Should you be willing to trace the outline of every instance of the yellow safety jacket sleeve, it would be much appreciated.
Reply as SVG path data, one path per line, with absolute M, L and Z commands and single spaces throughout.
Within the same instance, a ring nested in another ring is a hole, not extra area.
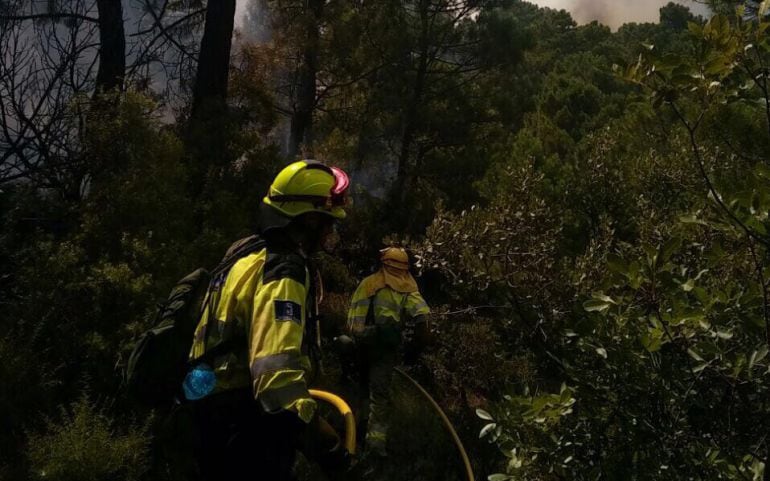
M 351 298 L 351 302 L 347 318 L 347 329 L 348 333 L 354 335 L 361 334 L 365 327 L 367 314 L 370 302 L 369 291 L 367 285 L 367 279 L 361 282 Z
M 430 313 L 430 309 L 427 303 L 419 292 L 409 293 L 404 307 L 408 316 L 413 319 L 419 316 L 426 316 Z
M 310 277 L 304 259 L 297 254 L 268 253 L 263 271 L 260 287 L 254 295 L 249 332 L 249 364 L 254 394 L 267 412 L 274 412 L 284 409 L 296 409 L 298 400 L 310 398 L 306 382 L 306 373 L 310 368 L 310 361 L 302 352 L 303 336 L 307 319 L 308 296 Z

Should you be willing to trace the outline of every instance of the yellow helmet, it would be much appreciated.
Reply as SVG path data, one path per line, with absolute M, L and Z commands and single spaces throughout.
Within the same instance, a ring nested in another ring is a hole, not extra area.
M 314 160 L 301 160 L 288 165 L 277 175 L 269 189 L 268 193 L 263 199 L 264 204 L 273 208 L 286 217 L 293 218 L 302 214 L 313 212 L 323 213 L 340 220 L 347 216 L 343 207 L 347 204 L 347 192 L 349 185 L 349 178 L 344 171 L 336 167 L 331 167 Z
M 389 247 L 380 251 L 381 257 L 380 257 L 382 264 L 390 266 L 400 270 L 409 270 L 409 261 L 407 252 L 403 248 L 395 247 Z

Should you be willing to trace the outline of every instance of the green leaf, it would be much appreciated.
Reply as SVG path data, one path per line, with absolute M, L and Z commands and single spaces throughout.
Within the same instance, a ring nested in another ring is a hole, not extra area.
M 693 372 L 696 373 L 698 373 L 702 371 L 707 367 L 708 367 L 708 363 L 703 363 L 701 364 L 700 364 L 694 368 L 693 367 Z
M 763 346 L 758 350 L 753 352 L 749 359 L 749 369 L 753 368 L 753 366 L 762 361 L 768 354 L 768 350 L 767 346 Z
M 701 277 L 708 272 L 709 272 L 709 269 L 704 269 L 700 271 L 699 272 L 694 279 L 694 281 L 696 281 L 700 280 Z
M 484 437 L 491 432 L 497 427 L 497 423 L 489 423 L 481 429 L 479 435 L 479 439 L 480 439 Z
M 696 352 L 692 349 L 691 348 L 687 350 L 687 352 L 691 357 L 697 361 L 702 362 L 704 362 L 704 359 Z
M 699 322 L 705 319 L 705 314 L 701 310 L 693 309 L 687 309 L 680 312 L 678 312 L 671 322 L 671 324 L 676 326 L 688 323 Z
M 739 354 L 734 362 L 734 368 L 731 375 L 732 377 L 737 379 L 740 374 L 743 370 L 747 363 L 746 359 L 745 354 Z
M 658 263 L 661 264 L 667 262 L 676 251 L 680 248 L 682 243 L 682 239 L 677 237 L 673 237 L 660 247 L 658 255 Z
M 681 216 L 679 219 L 681 223 L 688 224 L 696 224 L 706 226 L 710 225 L 709 224 L 709 223 L 703 220 L 699 219 L 694 215 L 684 215 L 686 216 Z
M 716 334 L 717 337 L 721 339 L 727 340 L 732 339 L 733 335 L 733 333 L 728 331 L 718 331 Z
M 709 295 L 707 290 L 701 287 L 694 287 L 692 292 L 701 304 L 708 305 L 711 299 Z
M 646 244 L 642 246 L 647 258 L 647 263 L 650 268 L 653 268 L 656 264 L 658 254 L 658 250 L 657 250 L 651 245 Z
M 642 335 L 641 339 L 640 339 L 643 346 L 648 352 L 656 352 L 661 349 L 664 333 L 662 329 L 656 327 L 651 329 L 646 333 Z
M 610 303 L 603 301 L 595 299 L 591 299 L 583 303 L 583 308 L 588 312 L 601 312 L 607 310 L 611 305 Z
M 721 451 L 717 450 L 713 450 L 709 449 L 706 454 L 708 461 L 712 463 L 717 459 Z
M 592 297 L 597 300 L 598 300 L 615 305 L 617 304 L 612 298 L 608 296 L 601 292 L 595 292 L 597 293 L 592 293 Z
M 478 408 L 476 410 L 476 415 L 480 418 L 486 420 L 492 421 L 493 417 L 486 411 L 482 409 Z
M 692 291 L 695 286 L 695 280 L 693 279 L 688 279 L 685 283 L 681 285 L 681 287 L 685 292 L 689 292 Z
M 711 38 L 717 40 L 724 40 L 730 33 L 730 26 L 729 19 L 724 15 L 716 15 L 710 19 L 710 20 L 704 28 L 703 34 Z
M 727 72 L 730 64 L 728 59 L 723 56 L 719 56 L 712 59 L 703 67 L 706 74 L 710 75 L 714 75 L 723 74 Z
M 758 8 L 758 12 L 757 17 L 762 18 L 766 16 L 770 10 L 770 0 L 763 0 L 760 4 Z
M 509 461 L 507 466 L 509 471 L 512 470 L 520 469 L 521 468 L 523 464 L 523 460 L 517 457 L 517 456 L 513 456 Z
M 755 362 L 761 362 L 768 354 L 768 348 L 766 345 L 761 347 L 758 351 L 757 358 L 756 356 Z
M 510 479 L 508 475 L 502 474 L 496 473 L 498 474 L 493 474 L 488 476 L 488 481 L 506 481 Z
M 596 351 L 602 358 L 607 359 L 608 356 L 605 348 L 599 347 L 601 348 L 596 348 Z
M 759 44 L 759 47 L 765 52 L 770 52 L 770 38 L 769 38 L 767 39 L 766 39 Z M 767 25 L 769 24 L 765 24 L 763 25 Z

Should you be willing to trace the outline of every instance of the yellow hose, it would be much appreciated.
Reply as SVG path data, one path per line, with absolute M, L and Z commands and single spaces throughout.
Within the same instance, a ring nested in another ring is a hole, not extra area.
M 310 389 L 309 393 L 314 398 L 322 400 L 334 406 L 343 417 L 345 424 L 345 447 L 350 454 L 354 455 L 356 451 L 356 425 L 353 413 L 349 405 L 340 397 L 329 392 L 314 389 Z
M 420 391 L 428 400 L 439 414 L 443 421 L 445 426 L 452 436 L 462 458 L 467 475 L 468 481 L 475 481 L 474 475 L 470 461 L 466 451 L 459 437 L 450 421 L 444 412 L 438 404 L 422 386 L 405 372 L 397 367 L 395 370 L 404 377 Z

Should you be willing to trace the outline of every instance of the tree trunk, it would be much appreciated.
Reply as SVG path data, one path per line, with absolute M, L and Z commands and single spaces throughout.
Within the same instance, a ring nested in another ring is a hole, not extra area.
M 308 7 L 307 21 L 302 58 L 302 64 L 300 68 L 299 82 L 296 106 L 292 115 L 288 153 L 289 158 L 295 157 L 301 152 L 301 148 L 312 149 L 313 135 L 313 116 L 316 100 L 316 84 L 317 78 L 320 34 L 319 30 L 323 12 L 324 0 L 310 0 Z M 313 152 L 307 152 L 311 157 Z
M 121 0 L 96 0 L 99 17 L 100 49 L 99 65 L 95 85 L 95 95 L 114 90 L 122 91 L 124 87 L 125 70 L 126 66 L 125 39 Z
M 235 0 L 210 0 L 207 6 L 205 23 L 195 83 L 193 89 L 192 117 L 195 118 L 201 115 L 202 106 L 210 103 L 224 108 L 227 95 L 228 79 L 232 36 L 234 24 L 235 6 Z
M 412 181 L 413 174 L 410 167 L 411 153 L 418 127 L 420 105 L 423 99 L 428 65 L 429 46 L 428 41 L 429 30 L 428 13 L 428 2 L 422 1 L 420 7 L 421 32 L 419 49 L 420 55 L 411 97 L 407 106 L 404 118 L 404 124 L 397 166 L 397 176 L 393 188 L 393 195 L 396 206 L 400 206 L 404 204 L 408 190 Z

